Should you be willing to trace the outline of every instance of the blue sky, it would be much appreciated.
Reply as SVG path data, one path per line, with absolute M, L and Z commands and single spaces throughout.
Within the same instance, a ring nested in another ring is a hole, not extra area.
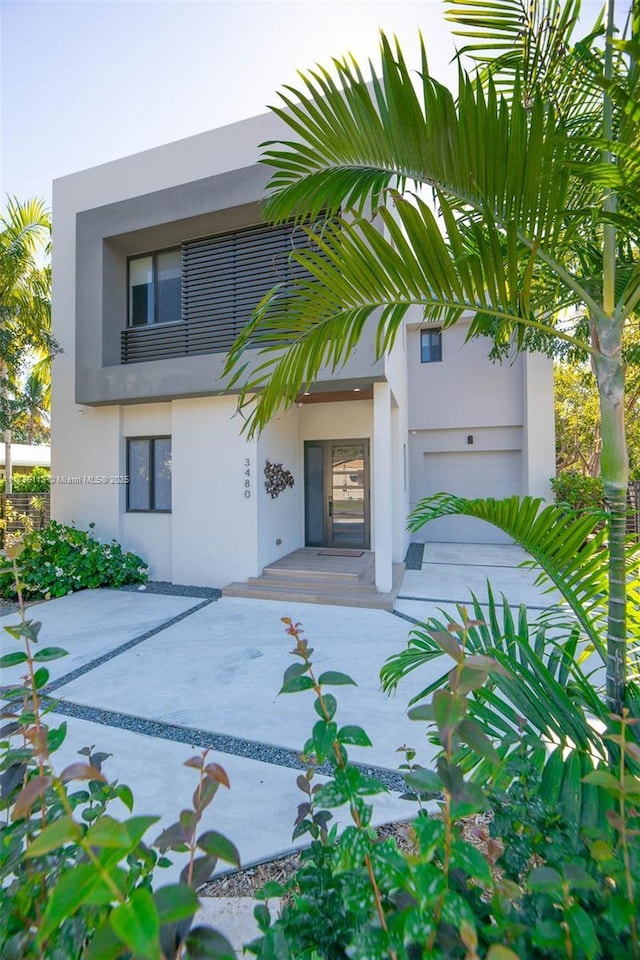
M 0 0 L 0 134 L 1 138 L 0 195 L 14 194 L 22 199 L 35 194 L 50 200 L 52 178 L 263 112 L 283 83 L 296 83 L 296 69 L 329 62 L 331 57 L 351 51 L 362 61 L 376 53 L 379 27 L 399 36 L 408 61 L 417 63 L 417 33 L 422 28 L 429 52 L 432 72 L 441 79 L 452 79 L 453 38 L 443 18 L 443 0 L 379 2 L 302 1 L 260 2 L 201 0 Z M 582 2 L 587 20 L 600 8 L 600 0 Z
M 260 113 L 275 100 L 274 93 L 282 84 L 295 82 L 296 70 L 350 51 L 363 60 L 377 50 L 378 27 L 397 33 L 407 51 L 415 50 L 418 28 L 422 28 L 433 50 L 433 69 L 443 73 L 453 52 L 453 42 L 442 17 L 443 3 L 435 2 L 198 2 L 190 0 L 82 0 L 78 2 L 51 0 L 3 0 L 2 5 L 2 164 L 0 190 L 24 198 L 35 193 L 50 198 L 50 182 L 55 177 Z

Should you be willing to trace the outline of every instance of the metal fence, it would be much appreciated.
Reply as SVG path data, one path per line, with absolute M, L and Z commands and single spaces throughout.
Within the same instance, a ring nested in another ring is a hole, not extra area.
M 6 534 L 15 534 L 22 533 L 27 529 L 42 529 L 47 526 L 50 520 L 50 492 L 40 493 L 19 492 L 10 494 L 0 493 L 0 545 L 4 546 Z
M 628 503 L 627 526 L 627 532 L 640 535 L 640 481 L 630 481 L 627 496 Z

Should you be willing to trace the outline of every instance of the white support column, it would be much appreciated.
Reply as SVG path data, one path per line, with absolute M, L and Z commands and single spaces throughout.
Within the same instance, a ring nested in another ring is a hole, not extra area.
M 393 582 L 393 567 L 392 563 L 393 547 L 392 447 L 391 416 L 391 396 L 389 383 L 384 382 L 374 384 L 373 484 L 374 502 L 373 516 L 375 555 L 375 579 L 377 592 L 391 592 Z
M 541 354 L 525 352 L 522 356 L 524 397 L 523 410 L 523 453 L 522 464 L 523 472 L 521 484 L 523 495 L 527 494 L 552 500 L 550 478 L 555 475 L 555 435 L 553 367 L 551 359 Z

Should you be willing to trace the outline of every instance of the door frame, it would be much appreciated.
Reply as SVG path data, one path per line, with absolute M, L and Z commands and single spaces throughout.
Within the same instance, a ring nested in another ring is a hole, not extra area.
M 342 545 L 346 549 L 370 549 L 371 484 L 370 477 L 370 438 L 340 438 L 324 440 L 304 440 L 304 507 L 305 529 L 305 546 L 339 549 Z M 333 475 L 331 449 L 335 446 L 352 445 L 350 444 L 363 446 L 364 524 L 364 532 L 363 543 L 345 543 L 335 544 L 333 540 L 332 507 L 332 479 Z M 323 535 L 322 542 L 310 542 L 309 531 L 309 512 L 310 508 L 307 469 L 307 451 L 311 448 L 322 448 L 323 510 Z

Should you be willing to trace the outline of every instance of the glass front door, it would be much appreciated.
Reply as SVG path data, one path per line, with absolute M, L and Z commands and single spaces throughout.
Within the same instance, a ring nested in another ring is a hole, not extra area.
M 338 441 L 306 441 L 305 446 L 305 500 L 306 542 L 307 546 L 339 547 L 368 549 L 370 540 L 369 531 L 369 440 L 342 440 Z

